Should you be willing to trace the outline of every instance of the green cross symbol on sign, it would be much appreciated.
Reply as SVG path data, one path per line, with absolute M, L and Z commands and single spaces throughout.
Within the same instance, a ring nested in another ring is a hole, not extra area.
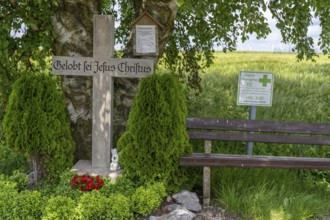
M 262 82 L 262 86 L 265 87 L 267 86 L 267 83 L 271 83 L 271 79 L 269 79 L 268 80 L 267 75 L 263 75 L 263 78 L 260 78 L 259 81 L 261 84 Z

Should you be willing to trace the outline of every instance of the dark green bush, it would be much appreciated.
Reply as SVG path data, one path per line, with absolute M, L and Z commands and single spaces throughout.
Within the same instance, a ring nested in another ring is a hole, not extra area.
M 167 189 L 171 191 L 178 191 L 188 180 L 186 170 L 179 168 L 179 157 L 184 154 L 192 151 L 186 131 L 186 119 L 187 111 L 184 94 L 181 85 L 175 76 L 168 74 L 155 74 L 142 80 L 130 113 L 126 131 L 119 140 L 117 145 L 119 150 L 120 163 L 124 170 L 125 175 L 142 184 L 152 180 L 157 181 L 163 181 L 166 185 Z M 194 182 L 190 178 L 190 183 Z
M 16 170 L 20 170 L 25 171 L 27 166 L 26 161 L 24 157 L 24 155 L 20 154 L 14 150 L 10 148 L 8 148 L 0 139 L 0 174 L 4 174 L 8 176 L 12 175 L 12 173 Z
M 20 192 L 21 191 L 25 189 L 27 189 L 28 185 L 28 175 L 19 171 L 20 170 L 16 170 L 12 172 L 14 173 L 8 178 L 17 184 L 17 188 Z
M 37 185 L 36 189 L 42 193 L 43 195 L 48 196 L 54 197 L 64 195 L 74 200 L 78 200 L 80 195 L 81 195 L 81 192 L 77 190 L 73 190 L 70 185 L 72 179 L 75 174 L 76 176 L 76 172 L 73 172 L 69 170 L 71 169 L 66 169 L 66 170 L 62 172 L 56 180 L 50 180 L 52 181 L 46 180 L 42 181 Z
M 55 79 L 45 74 L 26 74 L 16 81 L 13 86 L 3 123 L 7 146 L 20 151 L 31 159 L 39 179 L 44 174 L 50 177 L 56 174 L 60 171 L 72 165 L 73 161 L 74 144 L 71 136 L 69 122 L 67 117 L 63 95 L 60 90 Z
M 5 190 L 8 186 L 9 188 L 10 189 L 14 189 L 18 191 L 21 191 L 27 188 L 28 182 L 28 178 L 27 174 L 21 173 L 21 172 L 17 170 L 13 172 L 13 175 L 9 176 L 1 174 L 0 175 L 0 189 L 4 189 Z

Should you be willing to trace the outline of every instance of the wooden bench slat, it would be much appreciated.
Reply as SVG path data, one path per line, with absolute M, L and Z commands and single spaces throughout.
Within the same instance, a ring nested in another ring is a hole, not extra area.
M 188 131 L 188 136 L 189 134 L 190 139 L 215 140 L 241 141 L 273 143 L 299 144 L 303 144 L 324 145 L 330 145 L 330 137 L 314 136 L 294 136 L 270 134 L 257 134 L 237 133 L 205 131 Z
M 207 118 L 187 118 L 186 120 L 187 128 L 194 129 L 220 130 L 246 131 L 269 132 L 305 134 L 312 134 L 325 135 L 330 134 L 330 124 L 313 123 L 295 122 L 281 122 L 262 120 L 249 120 L 229 119 Z
M 291 144 L 330 145 L 330 124 L 295 122 L 282 122 L 258 120 L 223 119 L 217 118 L 187 118 L 186 121 L 188 132 L 190 139 L 197 139 L 205 141 L 205 146 L 209 146 L 211 140 L 241 141 L 250 143 L 253 142 Z M 193 166 L 204 167 L 203 180 L 203 205 L 209 205 L 210 197 L 210 167 L 259 168 L 272 168 L 295 169 L 321 169 L 330 170 L 330 158 L 291 157 L 283 156 L 261 156 L 239 155 L 212 153 L 209 149 L 203 153 L 196 153 L 185 155 L 180 157 L 180 166 Z
M 195 166 L 218 167 L 229 167 L 252 168 L 278 168 L 289 169 L 293 168 L 298 169 L 329 169 L 330 165 L 330 158 L 310 158 L 298 157 L 258 156 L 239 155 L 217 154 L 211 154 L 196 153 L 192 154 L 185 155 L 180 158 L 180 166 Z

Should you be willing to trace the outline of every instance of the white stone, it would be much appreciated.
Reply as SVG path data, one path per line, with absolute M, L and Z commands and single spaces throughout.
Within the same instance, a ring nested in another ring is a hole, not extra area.
M 182 190 L 181 192 L 173 195 L 172 197 L 174 201 L 180 204 L 187 209 L 194 212 L 200 212 L 202 209 L 198 198 L 196 193 L 190 192 L 186 190 Z
M 116 148 L 115 148 L 111 150 L 112 156 L 111 158 L 110 171 L 113 171 L 120 170 L 119 161 L 118 153 Z
M 152 216 L 150 216 L 149 220 L 192 220 L 192 219 L 197 216 L 193 213 L 187 210 L 183 209 L 180 209 L 173 211 L 166 215 L 158 217 Z

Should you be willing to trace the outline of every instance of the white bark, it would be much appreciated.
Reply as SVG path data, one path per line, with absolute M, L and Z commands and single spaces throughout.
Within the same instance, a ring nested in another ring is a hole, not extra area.
M 93 15 L 99 13 L 99 1 L 73 0 L 75 1 L 61 1 L 57 12 L 53 19 L 53 24 L 55 37 L 54 50 L 54 55 L 69 56 L 80 56 L 89 57 L 93 56 L 92 51 Z M 62 78 L 62 87 L 66 100 L 71 121 L 72 129 L 72 134 L 76 144 L 76 159 L 90 159 L 91 157 L 92 108 L 92 77 L 64 76 Z

